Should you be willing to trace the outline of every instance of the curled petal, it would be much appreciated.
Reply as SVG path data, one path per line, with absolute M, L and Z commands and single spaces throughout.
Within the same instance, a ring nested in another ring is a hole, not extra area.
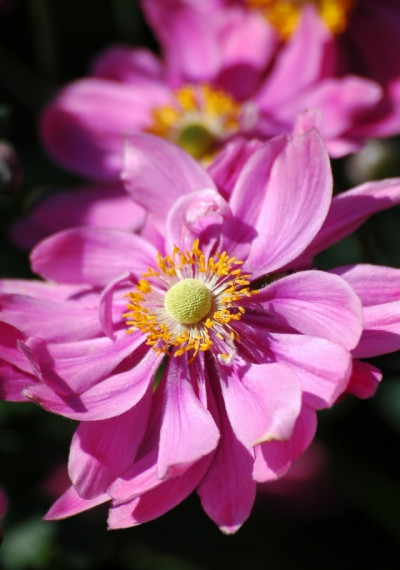
M 229 206 L 216 190 L 208 189 L 184 195 L 178 199 L 168 214 L 167 223 L 167 230 L 166 241 L 169 246 L 168 250 L 172 251 L 174 245 L 178 245 L 183 251 L 190 250 L 195 239 L 199 239 L 203 250 L 206 244 L 211 241 L 212 244 L 220 238 L 222 221 L 224 217 L 231 217 L 232 214 Z

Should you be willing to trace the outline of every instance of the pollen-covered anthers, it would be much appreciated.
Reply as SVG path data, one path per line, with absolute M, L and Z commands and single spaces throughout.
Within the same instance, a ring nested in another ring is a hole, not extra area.
M 187 85 L 175 92 L 173 104 L 158 108 L 153 110 L 153 125 L 146 130 L 151 133 L 174 142 L 183 148 L 197 159 L 203 159 L 212 154 L 219 141 L 224 140 L 238 131 L 240 127 L 240 118 L 242 107 L 227 93 L 221 90 L 216 90 L 205 84 Z
M 147 344 L 152 345 L 157 352 L 179 356 L 191 350 L 193 359 L 200 351 L 208 351 L 212 346 L 221 360 L 226 361 L 235 350 L 234 343 L 240 340 L 234 326 L 235 321 L 239 321 L 246 310 L 239 304 L 241 300 L 258 292 L 250 290 L 249 274 L 242 274 L 240 267 L 242 262 L 224 252 L 206 258 L 196 239 L 191 251 L 182 252 L 178 247 L 174 248 L 171 256 L 157 256 L 157 268 L 149 268 L 134 290 L 128 294 L 129 300 L 125 316 L 130 327 L 129 332 L 139 329 L 147 336 Z
M 355 0 L 246 0 L 249 7 L 260 11 L 277 31 L 282 39 L 286 40 L 294 33 L 297 28 L 300 21 L 304 5 L 312 3 L 315 7 L 320 17 L 331 32 L 336 35 L 343 33 L 346 29 L 350 13 Z

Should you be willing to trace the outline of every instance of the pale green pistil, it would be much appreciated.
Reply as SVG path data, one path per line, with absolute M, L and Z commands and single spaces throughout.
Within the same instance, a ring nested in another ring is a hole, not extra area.
M 200 124 L 189 124 L 181 130 L 178 137 L 177 144 L 196 159 L 200 160 L 212 152 L 215 146 L 215 137 L 206 127 Z
M 192 278 L 187 278 L 178 282 L 171 287 L 166 294 L 164 300 L 164 306 L 168 313 L 178 322 L 183 325 L 196 324 L 207 315 L 210 311 L 212 303 L 212 297 L 210 291 L 204 283 Z

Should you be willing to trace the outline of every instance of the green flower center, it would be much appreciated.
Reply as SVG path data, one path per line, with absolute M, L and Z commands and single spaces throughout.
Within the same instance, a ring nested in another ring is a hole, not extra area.
M 211 293 L 205 284 L 193 278 L 187 278 L 178 282 L 171 287 L 166 294 L 164 300 L 164 306 L 168 313 L 179 323 L 183 325 L 195 324 L 202 320 L 211 310 L 212 301 L 212 297 Z
M 181 130 L 178 136 L 177 144 L 196 159 L 200 159 L 212 153 L 215 147 L 216 141 L 215 136 L 204 126 L 200 124 L 189 124 Z

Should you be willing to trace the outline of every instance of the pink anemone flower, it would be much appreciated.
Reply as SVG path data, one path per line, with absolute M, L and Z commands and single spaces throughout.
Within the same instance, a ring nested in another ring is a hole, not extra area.
M 400 315 L 389 284 L 377 300 L 392 318 L 373 329 L 380 316 L 374 315 L 373 298 L 360 276 L 370 271 L 372 291 L 385 276 L 385 269 L 345 268 L 336 274 L 308 268 L 314 255 L 355 229 L 371 214 L 400 201 L 400 179 L 367 184 L 332 199 L 332 180 L 328 155 L 316 130 L 292 137 L 281 136 L 267 143 L 233 141 L 207 171 L 177 146 L 147 134 L 130 135 L 126 140 L 124 178 L 127 190 L 149 213 L 141 235 L 111 229 L 87 227 L 65 230 L 42 241 L 31 253 L 32 267 L 46 282 L 6 280 L 0 283 L 1 322 L 24 333 L 18 344 L 26 363 L 19 364 L 14 350 L 10 353 L 14 372 L 30 363 L 32 376 L 24 375 L 23 397 L 36 402 L 48 410 L 80 422 L 71 444 L 68 469 L 72 485 L 48 511 L 46 519 L 64 518 L 110 500 L 109 528 L 131 527 L 164 514 L 196 489 L 206 514 L 225 532 L 235 532 L 250 514 L 258 482 L 272 481 L 284 474 L 315 437 L 317 410 L 331 406 L 346 391 L 365 397 L 372 394 L 381 376 L 377 369 L 352 357 L 368 355 L 375 334 L 383 348 L 385 337 L 396 337 L 389 349 L 400 346 Z M 4 375 L 5 394 L 10 380 Z M 363 313 L 370 329 L 363 328 Z
M 41 137 L 48 152 L 65 167 L 94 180 L 113 181 L 120 177 L 123 137 L 129 131 L 146 131 L 167 139 L 188 151 L 197 159 L 207 160 L 235 135 L 258 137 L 263 140 L 279 134 L 293 133 L 299 113 L 309 109 L 318 109 L 322 113 L 321 131 L 332 156 L 340 156 L 359 149 L 366 137 L 383 136 L 399 132 L 399 107 L 390 102 L 379 84 L 372 79 L 349 73 L 337 78 L 330 33 L 308 5 L 299 28 L 287 42 L 282 44 L 275 29 L 250 2 L 223 2 L 215 0 L 192 2 L 185 0 L 143 0 L 143 8 L 164 52 L 162 59 L 144 49 L 132 49 L 122 46 L 112 47 L 99 57 L 93 66 L 89 76 L 64 87 L 44 109 L 41 121 Z

